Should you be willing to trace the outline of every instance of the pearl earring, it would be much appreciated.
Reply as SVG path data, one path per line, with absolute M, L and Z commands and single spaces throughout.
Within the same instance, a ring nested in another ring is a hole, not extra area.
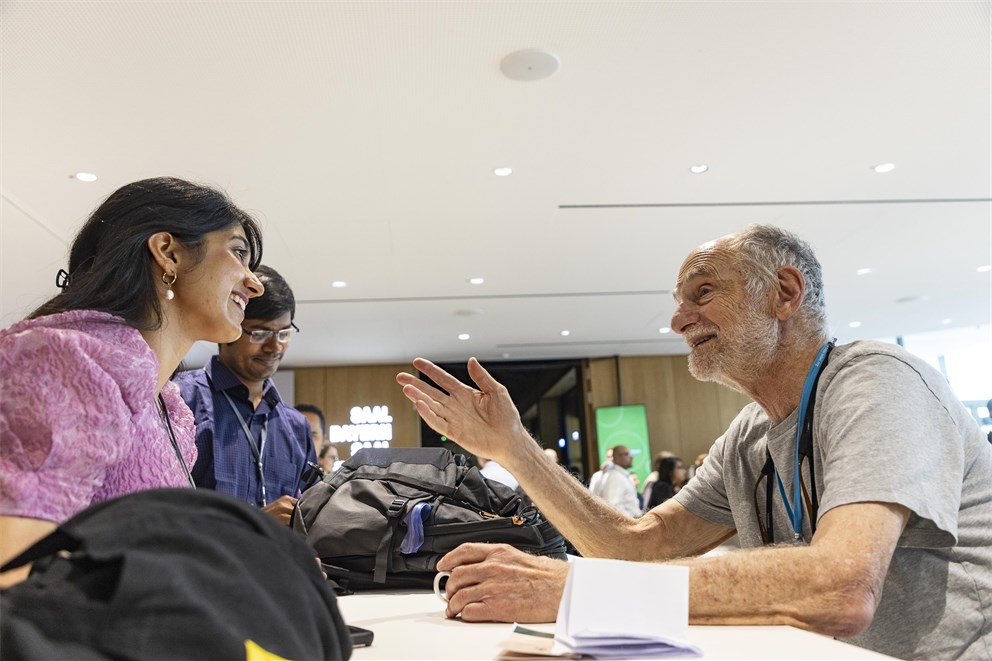
M 177 278 L 178 277 L 176 273 L 171 274 L 171 280 L 167 279 L 167 274 L 163 272 L 162 278 L 163 283 L 168 287 L 165 293 L 165 298 L 170 301 L 174 299 L 175 295 L 172 289 L 172 285 L 176 282 Z

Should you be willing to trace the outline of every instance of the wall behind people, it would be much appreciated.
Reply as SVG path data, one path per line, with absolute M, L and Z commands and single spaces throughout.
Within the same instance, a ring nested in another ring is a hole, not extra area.
M 410 402 L 405 398 L 395 380 L 396 373 L 409 369 L 408 364 L 396 365 L 348 366 L 303 368 L 295 368 L 295 400 L 315 404 L 323 410 L 329 425 L 342 425 L 351 424 L 350 414 L 353 407 L 364 407 L 387 406 L 389 414 L 392 418 L 392 440 L 389 447 L 420 447 L 420 427 L 419 418 Z M 337 444 L 341 460 L 351 456 L 349 443 Z
M 597 407 L 618 405 L 617 373 L 620 379 L 619 390 L 624 404 L 646 404 L 649 437 L 652 456 L 666 450 L 683 457 L 693 457 L 708 450 L 715 439 L 723 432 L 741 409 L 752 400 L 748 397 L 716 383 L 698 381 L 689 374 L 687 356 L 639 356 L 588 360 L 589 417 Z M 589 432 L 595 435 L 595 425 L 588 425 Z

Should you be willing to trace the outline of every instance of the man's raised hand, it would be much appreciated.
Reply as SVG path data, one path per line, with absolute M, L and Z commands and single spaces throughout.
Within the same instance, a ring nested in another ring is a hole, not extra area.
M 503 463 L 515 454 L 512 447 L 519 437 L 530 440 L 520 421 L 519 414 L 506 388 L 496 381 L 473 356 L 468 362 L 468 373 L 478 388 L 469 387 L 430 361 L 420 358 L 414 359 L 413 366 L 440 387 L 436 388 L 408 373 L 399 373 L 395 379 L 403 388 L 404 395 L 413 402 L 424 421 L 435 431 L 453 440 L 470 452 Z

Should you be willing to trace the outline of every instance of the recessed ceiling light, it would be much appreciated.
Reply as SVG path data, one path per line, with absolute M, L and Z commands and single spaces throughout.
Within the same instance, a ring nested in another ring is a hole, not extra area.
M 982 273 L 992 271 L 992 265 L 984 265 L 976 268 L 977 272 L 978 272 Z
M 695 174 L 699 174 L 707 172 L 709 168 L 709 166 L 705 164 L 695 164 L 697 165 L 692 165 L 689 169 L 691 173 Z
M 458 339 L 463 341 L 466 340 L 470 339 L 470 335 L 467 333 L 463 333 L 458 335 Z
M 480 285 L 484 283 L 485 282 L 484 278 L 480 277 L 474 277 L 469 279 L 468 278 L 468 282 L 473 285 Z
M 513 171 L 511 167 L 498 167 L 493 170 L 495 175 L 501 177 L 505 177 L 511 175 Z
M 950 325 L 948 324 L 952 323 L 952 319 L 951 319 L 947 318 L 949 319 L 944 319 L 940 322 L 945 325 Z
M 871 168 L 877 173 L 887 173 L 892 171 L 896 168 L 894 163 L 882 163 L 874 166 Z
M 847 324 L 852 328 L 857 328 L 861 326 L 861 322 L 859 321 L 854 321 Z
M 856 273 L 860 276 L 869 274 L 873 272 L 873 269 L 869 268 L 859 268 Z
M 671 328 L 669 327 L 663 327 L 659 329 L 659 333 L 666 334 L 671 332 Z
M 97 180 L 97 175 L 93 173 L 85 172 L 77 172 L 69 177 L 79 181 L 88 183 L 93 182 Z
M 570 331 L 568 330 L 562 330 L 560 333 L 561 336 L 566 337 L 570 335 Z
M 333 281 L 331 284 L 332 287 L 337 288 L 343 288 L 347 286 L 347 282 L 338 280 L 339 281 Z

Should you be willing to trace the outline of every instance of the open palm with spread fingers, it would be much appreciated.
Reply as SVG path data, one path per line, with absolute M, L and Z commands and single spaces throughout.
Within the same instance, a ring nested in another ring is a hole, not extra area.
M 468 386 L 429 361 L 421 358 L 414 359 L 413 366 L 441 388 L 436 388 L 409 373 L 399 373 L 396 378 L 406 397 L 415 403 L 418 413 L 432 429 L 456 442 L 470 452 L 502 463 L 514 454 L 516 444 L 530 440 L 506 388 L 495 380 L 473 356 L 467 363 L 468 373 L 478 388 Z

